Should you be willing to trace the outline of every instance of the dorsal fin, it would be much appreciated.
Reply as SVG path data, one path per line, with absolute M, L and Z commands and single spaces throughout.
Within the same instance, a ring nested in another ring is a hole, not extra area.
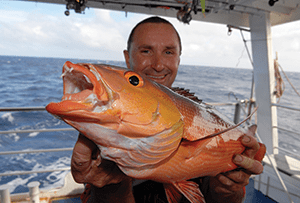
M 196 102 L 201 103 L 202 103 L 202 100 L 200 99 L 196 96 L 195 97 L 195 93 L 191 93 L 189 89 L 186 89 L 178 87 L 173 87 L 170 89 L 180 95 L 184 96 Z

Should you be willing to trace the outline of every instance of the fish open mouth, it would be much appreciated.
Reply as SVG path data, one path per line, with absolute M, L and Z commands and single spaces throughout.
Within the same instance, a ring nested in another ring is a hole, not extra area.
M 46 108 L 50 113 L 55 114 L 62 114 L 71 112 L 75 110 L 88 110 L 92 112 L 101 112 L 108 109 L 110 105 L 110 101 L 112 97 L 113 93 L 107 86 L 101 78 L 101 76 L 94 66 L 87 64 L 74 64 L 67 61 L 63 67 L 63 72 L 61 76 L 63 80 L 63 96 L 61 102 L 57 103 L 50 103 Z

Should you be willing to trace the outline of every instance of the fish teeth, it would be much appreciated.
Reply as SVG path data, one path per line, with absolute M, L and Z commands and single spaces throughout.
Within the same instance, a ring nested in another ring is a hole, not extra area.
M 96 106 L 93 111 L 93 112 L 98 113 L 108 110 L 108 108 L 105 104 L 104 106 Z
M 94 104 L 97 98 L 95 94 L 93 94 L 93 93 L 89 95 L 85 100 L 86 103 L 90 102 Z
M 75 87 L 74 91 L 73 89 L 73 94 L 81 92 L 79 91 L 81 90 L 77 87 Z
M 101 78 L 97 72 L 98 71 L 96 71 L 92 69 L 90 69 L 90 70 L 94 75 L 97 79 L 98 81 L 102 79 Z
M 65 66 L 65 69 L 66 71 L 71 73 L 73 71 L 73 67 L 69 68 L 70 67 Z
M 90 79 L 85 75 L 83 75 L 87 82 L 90 83 L 91 83 Z
M 65 76 L 66 74 L 66 72 L 63 72 L 60 77 L 61 78 Z
M 70 68 L 66 66 L 64 66 L 64 70 L 65 70 L 60 77 L 61 78 L 65 76 L 68 72 L 70 73 L 74 70 L 73 67 Z

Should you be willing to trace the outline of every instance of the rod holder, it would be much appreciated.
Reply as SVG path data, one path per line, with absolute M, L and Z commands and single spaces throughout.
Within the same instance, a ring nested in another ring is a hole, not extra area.
M 10 193 L 9 190 L 9 186 L 7 185 L 0 185 L 0 197 L 1 197 L 0 199 L 1 203 L 11 203 Z
M 235 124 L 238 124 L 240 121 L 240 116 L 241 106 L 238 102 L 235 106 L 234 121 Z
M 30 182 L 27 186 L 29 189 L 30 202 L 33 203 L 37 203 L 41 202 L 39 200 L 39 187 L 40 183 L 37 181 L 32 181 L 34 182 Z

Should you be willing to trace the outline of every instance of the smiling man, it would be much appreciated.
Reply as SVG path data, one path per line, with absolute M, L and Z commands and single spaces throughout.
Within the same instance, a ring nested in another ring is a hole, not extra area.
M 92 185 L 83 195 L 83 202 L 150 202 L 165 202 L 167 201 L 161 184 L 150 181 L 137 186 L 132 191 L 132 179 L 123 174 L 114 163 L 106 160 L 101 160 L 98 147 L 92 142 L 81 134 L 74 148 L 71 165 L 72 173 L 75 180 L 80 183 L 88 183 Z M 127 50 L 124 51 L 124 56 L 126 61 L 127 67 L 152 80 L 168 87 L 171 87 L 176 77 L 180 61 L 181 49 L 181 43 L 179 35 L 171 23 L 159 17 L 151 17 L 137 24 L 129 36 Z M 262 164 L 254 158 L 260 146 L 253 136 L 245 136 L 240 140 L 246 149 L 242 155 L 238 155 L 234 157 L 233 162 L 244 169 L 231 171 L 212 177 L 196 178 L 194 181 L 198 183 L 204 195 L 206 202 L 227 202 L 237 203 L 242 202 L 244 195 L 244 186 L 248 184 L 249 180 L 251 174 L 258 174 L 262 172 L 263 168 Z M 181 202 L 186 202 L 186 198 L 182 198 Z
M 156 82 L 166 86 L 171 87 L 176 77 L 180 61 L 181 49 L 181 44 L 180 39 L 177 33 L 174 28 L 171 24 L 161 23 L 144 23 L 142 24 L 138 24 L 135 29 L 133 29 L 131 33 L 128 41 L 127 50 L 124 50 L 124 54 L 127 66 L 135 71 Z

